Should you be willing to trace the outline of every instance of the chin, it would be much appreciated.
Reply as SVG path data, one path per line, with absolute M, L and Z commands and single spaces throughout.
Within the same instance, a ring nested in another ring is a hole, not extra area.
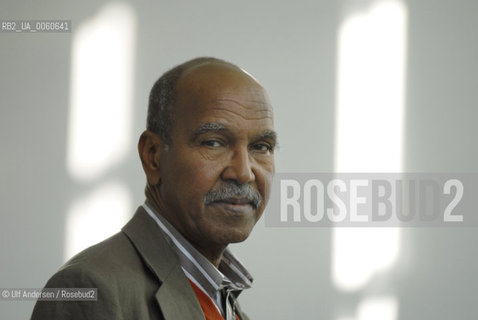
M 222 234 L 215 234 L 217 242 L 223 244 L 223 245 L 227 245 L 231 243 L 239 243 L 245 241 L 249 236 L 252 230 L 252 227 L 251 229 L 247 228 L 246 230 L 239 230 L 235 229 L 230 231 L 226 233 L 222 232 Z
M 247 235 L 239 237 L 237 237 L 230 239 L 229 244 L 232 243 L 239 243 L 244 241 L 248 238 L 249 234 L 247 234 Z

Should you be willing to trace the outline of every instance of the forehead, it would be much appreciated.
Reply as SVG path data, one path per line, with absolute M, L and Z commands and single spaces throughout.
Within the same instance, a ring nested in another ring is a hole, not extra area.
M 273 124 L 273 116 L 272 105 L 266 91 L 250 76 L 242 71 L 227 65 L 215 64 L 207 64 L 188 70 L 179 81 L 177 87 L 177 98 L 175 106 L 175 114 L 176 122 L 186 122 L 190 127 L 204 121 L 224 122 L 241 126 L 254 126 L 272 128 Z

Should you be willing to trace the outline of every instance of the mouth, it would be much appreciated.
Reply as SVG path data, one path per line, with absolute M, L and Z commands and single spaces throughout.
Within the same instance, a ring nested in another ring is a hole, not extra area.
M 255 207 L 250 199 L 244 198 L 226 198 L 228 199 L 223 199 L 212 202 L 211 205 L 218 206 L 225 210 L 236 214 L 240 214 L 247 213 L 251 211 L 251 209 L 255 209 Z
M 251 200 L 246 198 L 228 198 L 226 199 L 219 200 L 216 202 L 221 203 L 222 203 L 234 205 L 253 205 Z

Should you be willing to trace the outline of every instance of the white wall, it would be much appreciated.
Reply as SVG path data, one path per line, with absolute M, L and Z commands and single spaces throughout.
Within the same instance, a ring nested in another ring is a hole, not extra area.
M 349 11 L 362 10 L 368 1 L 357 1 L 347 10 L 349 1 L 322 0 L 318 1 L 144 1 L 124 2 L 135 22 L 131 90 L 132 94 L 129 138 L 125 144 L 126 152 L 94 178 L 82 180 L 73 174 L 67 164 L 70 118 L 72 102 L 72 66 L 74 38 L 82 25 L 96 17 L 115 1 L 22 1 L 3 1 L 1 5 L 2 19 L 67 19 L 73 22 L 73 34 L 0 34 L 0 207 L 0 287 L 40 288 L 65 260 L 66 226 L 73 205 L 110 182 L 126 190 L 132 210 L 143 201 L 144 178 L 134 145 L 144 127 L 148 92 L 153 82 L 169 67 L 196 56 L 211 55 L 235 62 L 255 75 L 268 90 L 275 104 L 276 128 L 280 136 L 280 149 L 277 155 L 277 170 L 281 172 L 329 172 L 334 170 L 334 144 L 338 31 Z M 475 229 L 402 229 L 399 260 L 388 271 L 378 275 L 364 288 L 351 292 L 340 291 L 331 279 L 332 229 L 267 228 L 261 220 L 253 234 L 245 243 L 233 246 L 234 250 L 255 277 L 255 287 L 241 297 L 243 307 L 253 319 L 355 319 L 360 302 L 367 296 L 394 296 L 399 303 L 395 319 L 476 319 L 478 315 L 476 271 L 478 267 L 478 236 Z M 478 3 L 472 0 L 423 0 L 405 2 L 408 15 L 403 161 L 403 170 L 419 172 L 473 172 L 478 170 L 478 150 L 476 146 L 478 107 L 478 42 L 476 38 Z M 28 318 L 33 302 L 0 302 L 0 319 Z M 111 124 L 105 122 L 105 131 Z

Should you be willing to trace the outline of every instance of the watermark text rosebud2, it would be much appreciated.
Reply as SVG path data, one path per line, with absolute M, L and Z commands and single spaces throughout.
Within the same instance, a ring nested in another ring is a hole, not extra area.
M 280 173 L 275 176 L 268 208 L 265 218 L 267 226 L 276 227 L 299 226 L 310 227 L 446 227 L 478 227 L 478 173 L 469 174 L 429 173 L 308 173 L 292 174 Z

